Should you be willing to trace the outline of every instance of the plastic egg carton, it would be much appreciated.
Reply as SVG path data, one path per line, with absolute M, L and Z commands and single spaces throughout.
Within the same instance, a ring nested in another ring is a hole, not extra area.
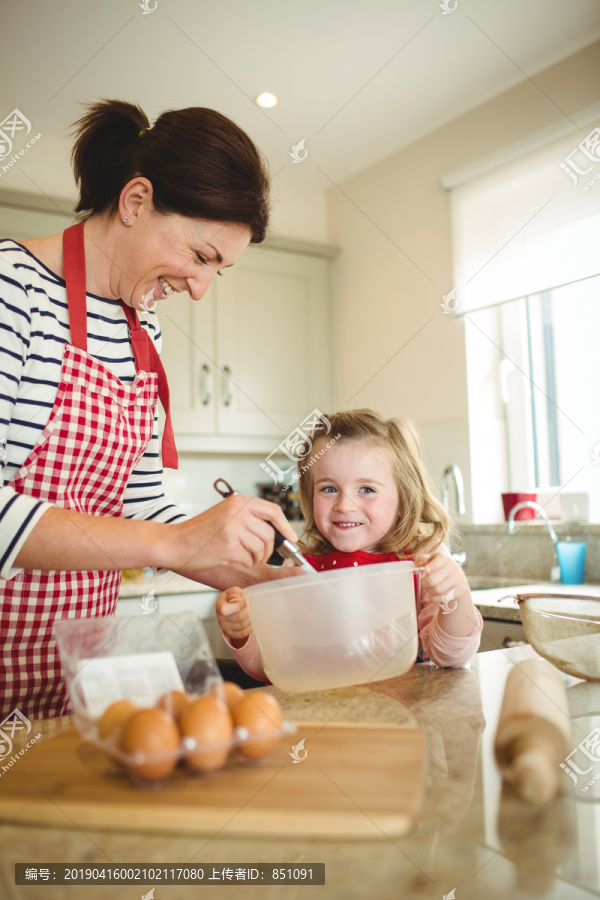
M 68 689 L 75 724 L 82 738 L 103 750 L 113 765 L 113 771 L 127 773 L 137 786 L 163 782 L 166 778 L 144 779 L 135 773 L 141 768 L 171 761 L 182 763 L 191 756 L 228 750 L 223 766 L 231 752 L 279 736 L 295 733 L 295 725 L 284 721 L 279 728 L 252 734 L 243 728 L 233 728 L 231 739 L 202 744 L 187 736 L 181 736 L 177 749 L 164 753 L 125 753 L 120 749 L 118 735 L 102 738 L 99 733 L 98 724 L 105 710 L 118 700 L 130 700 L 142 709 L 155 707 L 160 698 L 171 691 L 184 691 L 194 699 L 211 694 L 225 702 L 222 677 L 215 660 L 201 619 L 192 611 L 169 615 L 156 614 L 115 617 L 102 617 L 58 620 L 55 624 L 55 634 Z M 243 759 L 251 764 L 255 760 Z

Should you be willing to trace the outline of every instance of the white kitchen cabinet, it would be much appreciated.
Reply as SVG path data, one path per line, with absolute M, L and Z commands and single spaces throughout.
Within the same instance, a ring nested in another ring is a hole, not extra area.
M 337 251 L 330 246 L 280 238 L 275 245 L 249 245 L 233 267 L 224 270 L 223 277 L 215 277 L 204 298 L 196 304 L 187 294 L 175 295 L 159 303 L 157 310 L 163 337 L 162 359 L 169 379 L 173 422 L 179 451 L 269 453 L 316 408 L 325 412 L 331 408 L 333 376 L 331 262 Z M 17 192 L 0 189 L 0 232 L 20 240 L 63 230 L 73 221 L 57 212 L 72 207 L 68 200 L 49 201 Z
M 233 267 L 214 279 L 203 299 L 195 304 L 186 293 L 162 302 L 158 308 L 163 340 L 162 356 L 171 389 L 172 419 L 180 450 L 269 450 L 304 420 L 313 409 L 329 410 L 332 396 L 332 378 L 330 262 L 327 257 L 250 245 Z
M 517 643 L 528 644 L 524 628 L 520 622 L 501 620 L 484 619 L 483 629 L 480 642 L 479 652 L 485 652 L 502 649 L 506 649 Z

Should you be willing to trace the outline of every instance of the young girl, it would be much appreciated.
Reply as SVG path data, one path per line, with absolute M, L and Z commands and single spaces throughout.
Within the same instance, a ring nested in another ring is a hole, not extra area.
M 483 621 L 472 600 L 467 578 L 442 543 L 448 532 L 448 515 L 429 489 L 416 433 L 408 423 L 395 419 L 386 420 L 369 409 L 340 412 L 329 417 L 331 428 L 328 435 L 318 436 L 313 442 L 311 458 L 299 463 L 299 489 L 301 506 L 305 519 L 305 533 L 298 546 L 317 571 L 413 558 L 425 571 L 421 583 L 421 606 L 417 609 L 420 644 L 419 661 L 429 659 L 441 667 L 459 667 L 465 665 L 478 650 Z M 233 587 L 218 596 L 216 607 L 218 621 L 225 638 L 243 669 L 256 679 L 265 680 L 265 675 L 242 589 Z

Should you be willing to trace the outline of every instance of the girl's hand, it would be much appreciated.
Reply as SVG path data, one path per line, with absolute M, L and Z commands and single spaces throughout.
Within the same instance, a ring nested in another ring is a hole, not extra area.
M 222 631 L 230 640 L 234 647 L 242 646 L 252 632 L 252 628 L 244 594 L 240 587 L 232 587 L 221 593 L 216 602 L 216 613 L 218 622 Z
M 458 601 L 465 595 L 471 596 L 468 581 L 462 569 L 451 557 L 446 551 L 437 550 L 430 554 L 421 554 L 415 558 L 415 564 L 427 571 L 422 577 L 421 584 L 426 591 L 429 598 L 442 604 L 446 601 L 452 606 L 454 600 Z

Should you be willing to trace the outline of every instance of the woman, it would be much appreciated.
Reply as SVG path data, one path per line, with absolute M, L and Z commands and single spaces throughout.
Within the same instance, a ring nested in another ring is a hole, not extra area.
M 296 537 L 277 506 L 266 501 L 233 495 L 198 517 L 188 519 L 163 495 L 156 409 L 158 396 L 167 414 L 162 445 L 163 465 L 178 466 L 170 420 L 168 386 L 158 355 L 160 334 L 152 302 L 184 290 L 200 301 L 215 274 L 232 265 L 248 244 L 263 241 L 268 220 L 268 179 L 257 148 L 234 123 L 213 110 L 193 108 L 163 113 L 152 128 L 141 108 L 118 100 L 95 103 L 78 123 L 72 158 L 80 197 L 76 210 L 85 220 L 61 233 L 19 243 L 0 240 L 0 444 L 3 478 L 0 494 L 0 712 L 3 717 L 17 707 L 26 716 L 64 715 L 68 706 L 52 632 L 54 618 L 114 614 L 122 568 L 165 567 L 220 589 L 276 576 L 266 563 L 273 547 L 273 524 L 293 542 Z

